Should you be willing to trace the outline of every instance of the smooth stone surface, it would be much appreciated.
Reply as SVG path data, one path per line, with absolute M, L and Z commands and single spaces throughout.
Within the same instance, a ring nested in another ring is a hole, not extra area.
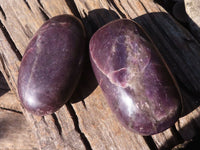
M 84 28 L 80 20 L 72 16 L 68 15 L 60 15 L 52 18 L 42 25 L 42 26 L 33 37 L 28 46 L 22 60 L 19 72 L 18 81 L 18 90 L 19 96 L 21 100 L 22 105 L 29 111 L 34 114 L 39 115 L 45 115 L 53 113 L 66 103 L 72 94 L 76 86 L 79 79 L 82 68 L 82 63 L 84 58 L 85 46 L 85 33 Z
M 175 82 L 166 65 L 162 59 L 159 52 L 155 48 L 143 30 L 133 21 L 125 19 L 121 19 L 112 22 L 99 29 L 93 36 L 90 41 L 90 56 L 93 68 L 94 71 L 99 84 L 112 110 L 123 125 L 130 130 L 143 135 L 151 135 L 162 131 L 172 126 L 177 120 L 179 116 L 181 107 L 181 102 L 180 104 L 181 97 L 177 88 Z

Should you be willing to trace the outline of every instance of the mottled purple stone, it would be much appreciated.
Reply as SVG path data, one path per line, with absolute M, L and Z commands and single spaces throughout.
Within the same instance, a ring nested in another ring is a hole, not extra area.
M 80 20 L 72 16 L 68 15 L 60 15 L 52 18 L 42 25 L 30 42 L 23 57 L 19 71 L 18 82 L 18 90 L 19 96 L 21 100 L 22 105 L 29 111 L 34 114 L 39 115 L 45 115 L 53 113 L 66 103 L 72 94 L 75 88 L 80 77 L 80 73 L 81 73 L 85 50 L 85 33 L 84 28 Z
M 90 47 L 90 56 L 94 72 L 99 84 L 105 95 L 112 110 L 123 125 L 130 130 L 143 135 L 151 135 L 162 131 L 173 125 L 177 120 L 180 114 L 181 106 L 181 97 L 178 89 L 172 76 L 158 51 L 155 48 L 146 34 L 141 28 L 141 27 L 131 20 L 121 19 L 112 22 L 102 27 L 95 33 L 91 39 L 89 47 Z

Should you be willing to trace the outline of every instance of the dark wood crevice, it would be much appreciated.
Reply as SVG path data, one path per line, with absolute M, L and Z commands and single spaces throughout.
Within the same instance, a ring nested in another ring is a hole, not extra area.
M 135 9 L 131 4 L 130 1 L 127 1 L 128 4 L 132 10 L 132 12 L 133 10 L 136 15 L 136 16 L 140 16 L 139 15 Z
M 1 110 L 8 111 L 20 114 L 24 114 L 20 111 L 19 111 L 12 109 L 8 108 L 0 107 Z
M 175 126 L 175 125 L 171 127 L 170 130 L 171 132 L 178 142 L 179 143 L 185 142 L 184 141 L 184 140 L 180 133 L 178 132 Z
M 45 21 L 49 20 L 49 16 L 45 13 L 44 9 L 39 7 L 40 12 Z
M 143 136 L 144 139 L 146 143 L 149 147 L 151 150 L 158 150 L 158 149 L 152 137 L 150 136 Z
M 8 84 L 6 80 L 1 71 L 0 72 L 0 84 L 1 82 L 0 89 L 0 96 L 9 91 L 10 91 L 9 85 Z M 0 62 L 1 62 L 1 61 L 0 60 Z
M 62 136 L 62 128 L 55 113 L 53 113 L 52 116 L 54 120 L 54 122 L 58 130 L 60 136 Z
M 3 24 L 1 20 L 0 21 L 0 28 L 2 31 L 6 39 L 10 45 L 10 46 L 16 55 L 19 60 L 21 61 L 22 60 L 22 56 L 20 52 L 17 48 L 9 33 L 6 28 Z
M 23 31 L 23 33 L 29 38 L 27 39 L 31 39 L 33 37 L 33 33 L 32 32 L 29 28 L 28 25 L 23 26 L 21 22 L 19 21 L 21 20 L 17 20 L 18 23 Z
M 37 0 L 38 6 L 39 4 L 39 9 L 42 16 L 45 21 L 48 20 L 49 20 L 50 16 L 45 12 L 44 7 L 40 0 Z
M 27 0 L 23 0 L 29 10 L 31 10 L 31 8 Z
M 92 148 L 89 141 L 85 135 L 81 130 L 79 126 L 78 116 L 77 116 L 75 111 L 72 105 L 73 104 L 67 103 L 66 106 L 68 111 L 72 118 L 74 125 L 75 129 L 80 135 L 82 141 L 86 149 L 87 150 L 92 150 Z
M 107 0 L 107 2 L 115 8 L 122 18 L 126 18 L 126 16 L 117 6 L 114 1 L 115 0 Z M 121 5 L 123 9 L 125 11 L 127 10 L 125 9 L 124 9 L 125 8 Z M 120 5 L 121 3 L 121 1 L 119 0 Z
M 75 3 L 74 0 L 65 0 L 66 3 L 69 8 L 74 15 L 80 19 L 82 19 L 82 18 Z
M 144 9 L 147 13 L 148 15 L 149 12 L 141 0 L 138 0 Z
M 0 4 L 0 11 L 4 18 L 5 21 L 6 19 L 6 15 L 4 11 L 1 6 Z
M 10 71 L 12 71 L 8 68 L 10 67 L 7 67 L 7 63 L 8 63 L 6 60 L 6 59 L 3 54 L 0 54 L 0 60 L 2 68 L 1 67 L 2 70 L 0 71 L 2 71 L 5 78 L 8 84 L 10 89 L 14 91 L 16 94 L 16 90 L 14 85 L 13 84 L 15 83 L 12 82 L 13 78 L 14 77 L 10 75 Z
M 41 0 L 37 0 L 38 3 L 40 7 L 44 8 L 42 2 L 41 4 Z
M 5 59 L 3 54 L 0 54 L 0 59 L 3 71 L 5 73 L 4 77 L 7 77 L 9 80 L 10 77 L 9 72 L 7 68 L 5 62 L 6 64 L 6 59 Z

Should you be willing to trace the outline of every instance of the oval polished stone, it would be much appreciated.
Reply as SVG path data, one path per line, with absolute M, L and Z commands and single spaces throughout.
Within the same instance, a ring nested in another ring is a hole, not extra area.
M 95 75 L 102 90 L 112 110 L 123 125 L 130 130 L 143 135 L 151 135 L 162 131 L 168 128 L 174 124 L 180 115 L 181 103 L 181 97 L 177 86 L 166 64 L 160 54 L 144 31 L 139 25 L 132 21 L 127 19 L 122 19 L 111 22 L 99 29 L 91 38 L 89 47 L 90 49 L 90 57 Z
M 66 103 L 72 94 L 75 88 L 80 77 L 84 57 L 85 49 L 85 33 L 83 25 L 79 19 L 69 15 L 61 15 L 52 18 L 45 22 L 41 27 L 36 33 L 30 42 L 27 48 L 23 57 L 19 71 L 18 82 L 18 91 L 21 102 L 24 107 L 29 111 L 34 114 L 39 115 L 45 115 L 53 113 Z

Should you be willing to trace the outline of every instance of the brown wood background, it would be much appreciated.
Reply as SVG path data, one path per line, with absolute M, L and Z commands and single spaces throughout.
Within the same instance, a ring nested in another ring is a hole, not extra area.
M 1 72 L 0 77 L 0 150 L 8 149 L 9 150 L 35 150 L 39 149 L 46 150 L 61 150 L 65 149 L 70 150 L 146 150 L 179 149 L 182 147 L 187 147 L 190 143 L 194 145 L 200 138 L 200 95 L 200 71 L 199 67 L 200 63 L 200 45 L 198 37 L 200 31 L 197 26 L 194 33 L 189 24 L 182 24 L 174 19 L 163 7 L 151 0 L 7 0 L 0 0 L 0 68 Z M 144 137 L 126 130 L 116 119 L 112 113 L 95 79 L 90 67 L 88 58 L 85 64 L 85 68 L 81 78 L 80 83 L 70 101 L 58 111 L 51 115 L 40 117 L 32 115 L 22 108 L 19 103 L 17 93 L 17 83 L 18 71 L 22 57 L 28 43 L 33 35 L 37 30 L 47 19 L 57 15 L 66 13 L 74 15 L 82 19 L 88 34 L 88 40 L 97 29 L 109 21 L 119 18 L 127 18 L 132 19 L 139 23 L 149 34 L 168 64 L 177 80 L 183 96 L 183 114 L 173 127 L 161 133 L 151 136 Z

